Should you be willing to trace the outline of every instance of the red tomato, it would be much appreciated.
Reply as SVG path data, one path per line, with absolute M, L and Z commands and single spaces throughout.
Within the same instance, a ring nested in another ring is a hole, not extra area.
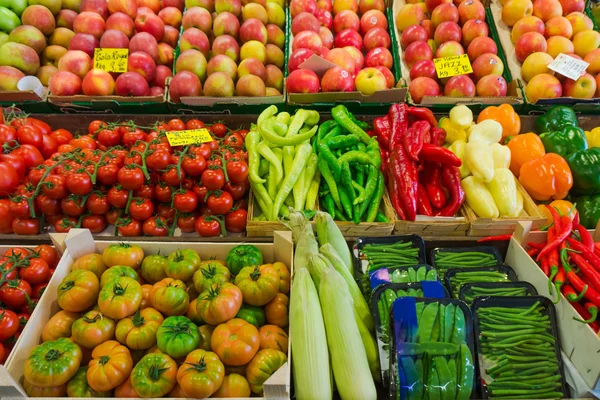
M 83 214 L 86 209 L 81 196 L 71 195 L 61 200 L 61 210 L 65 215 L 73 217 L 77 217 Z
M 7 196 L 13 192 L 18 186 L 20 181 L 18 173 L 12 165 L 6 162 L 0 162 L 0 196 Z
M 151 236 L 167 236 L 169 232 L 168 233 L 168 228 L 167 221 L 163 218 L 159 216 L 154 216 L 144 221 L 143 226 L 143 234 Z
M 129 196 L 129 192 L 121 187 L 122 186 L 118 185 L 112 187 L 108 192 L 107 196 L 108 198 L 108 202 L 114 207 L 124 209 L 126 206 Z
M 245 162 L 241 161 L 228 161 L 226 165 L 227 174 L 230 181 L 234 183 L 242 183 L 247 180 L 248 174 L 248 166 Z
M 47 263 L 43 259 L 39 258 L 33 258 L 28 260 L 29 264 L 28 266 L 19 269 L 19 276 L 26 281 L 31 285 L 37 285 L 42 283 L 47 282 L 50 277 L 50 269 Z
M 201 177 L 201 181 L 208 190 L 219 190 L 224 186 L 225 182 L 225 178 L 222 169 L 218 168 L 209 168 L 204 171 Z
M 219 142 L 215 140 L 206 143 L 211 150 L 211 151 L 215 151 L 219 149 Z
M 244 140 L 241 134 L 236 132 L 235 132 L 231 134 L 225 139 L 224 145 L 236 148 L 242 148 L 244 145 Z
M 82 228 L 89 229 L 91 233 L 100 233 L 105 229 L 107 225 L 106 220 L 103 216 L 94 215 L 90 215 L 82 218 L 81 224 Z
M 142 187 L 138 189 L 133 192 L 134 197 L 139 197 L 146 198 L 152 200 L 154 197 L 154 186 L 151 182 L 146 184 L 142 185 Z
M 118 129 L 101 129 L 96 136 L 99 143 L 107 147 L 112 147 L 121 144 L 121 136 Z
M 19 319 L 16 313 L 10 310 L 4 309 L 0 309 L 0 341 L 3 341 L 15 335 L 18 330 L 19 326 Z
M 122 209 L 114 208 L 112 208 L 105 216 L 107 223 L 111 225 L 115 225 L 117 221 L 120 216 Z
M 179 186 L 182 182 L 185 177 L 185 171 L 181 170 L 178 177 L 178 172 L 175 166 L 170 166 L 166 171 L 162 173 L 161 178 L 167 185 L 174 186 Z
M 188 233 L 195 232 L 195 227 L 197 216 L 193 213 L 188 213 L 190 214 L 185 214 L 180 216 L 177 221 L 177 226 L 182 230 L 180 231 Z
M 150 155 L 149 154 L 146 158 L 147 167 L 153 171 L 157 171 L 166 169 L 172 162 L 171 154 L 166 150 L 161 149 L 153 151 Z
M 25 118 L 19 118 L 12 120 L 11 124 L 14 128 L 18 128 L 22 126 L 34 126 L 39 129 L 42 134 L 46 135 L 51 133 L 51 128 L 47 123 L 32 117 L 27 117 Z
M 133 219 L 120 219 L 118 222 L 118 231 L 119 235 L 128 237 L 133 236 L 142 236 L 142 224 L 139 220 Z
M 144 174 L 142 170 L 139 166 L 135 165 L 128 165 L 121 168 L 118 173 L 118 179 L 119 183 L 124 189 L 131 190 L 135 190 L 140 188 L 144 183 Z
M 193 152 L 188 154 L 184 158 L 182 163 L 182 167 L 186 174 L 193 177 L 202 175 L 202 174 L 206 168 L 206 163 L 205 158 Z
M 193 119 L 186 122 L 185 127 L 185 129 L 189 130 L 196 129 L 200 129 L 205 127 L 205 125 L 202 121 L 195 119 Z
M 0 124 L 0 145 L 4 145 L 5 143 L 9 143 L 16 140 L 17 136 L 16 134 L 16 130 L 12 127 L 4 124 Z
M 198 234 L 202 237 L 210 237 L 219 236 L 221 232 L 221 227 L 220 222 L 215 218 L 217 217 L 204 215 L 197 218 L 195 227 Z
M 212 132 L 214 135 L 215 136 L 219 138 L 223 138 L 226 134 L 227 132 L 227 128 L 224 124 L 220 123 L 216 123 L 212 125 Z
M 147 140 L 147 134 L 141 130 L 139 129 L 135 129 L 135 130 L 128 132 L 124 133 L 122 139 L 123 144 L 127 147 L 131 147 L 135 145 L 139 142 L 146 142 Z
M 50 158 L 53 154 L 57 152 L 58 148 L 59 145 L 53 137 L 49 135 L 43 135 L 42 140 L 41 152 L 44 157 L 46 158 Z
M 129 212 L 132 218 L 140 221 L 144 221 L 152 216 L 154 212 L 154 206 L 151 200 L 146 198 L 142 198 L 138 197 L 133 199 L 130 205 Z
M 69 191 L 74 194 L 84 196 L 91 192 L 93 186 L 90 175 L 86 172 L 81 172 L 77 173 L 74 173 L 70 175 L 66 182 L 66 186 Z
M 37 166 L 44 162 L 44 158 L 39 150 L 34 146 L 28 144 L 24 144 L 17 149 L 12 152 L 21 156 L 25 160 L 26 170 Z
M 96 149 L 96 143 L 94 138 L 90 136 L 86 135 L 82 135 L 77 138 L 72 139 L 69 144 L 70 144 L 76 148 L 85 149 Z
M 212 214 L 223 215 L 229 212 L 233 205 L 233 199 L 231 195 L 227 192 L 223 191 L 216 191 L 215 193 L 209 194 L 207 201 L 207 205 Z
M 211 155 L 212 150 L 211 149 L 206 143 L 204 143 L 198 146 L 194 146 L 190 147 L 190 151 L 203 157 L 206 161 Z
M 29 320 L 31 315 L 31 314 L 26 312 L 22 312 L 17 315 L 19 319 L 19 327 L 18 331 L 21 332 Z
M 13 309 L 17 309 L 21 307 L 26 304 L 27 300 L 31 295 L 32 291 L 31 285 L 23 279 L 18 279 L 4 283 L 0 289 L 0 299 L 3 304 Z
M 107 125 L 103 122 L 105 121 L 97 120 L 93 120 L 88 126 L 88 133 L 91 135 L 95 135 L 99 130 L 104 129 Z
M 9 199 L 0 199 L 0 233 L 5 234 L 9 234 L 13 232 L 12 227 L 12 223 L 14 216 L 10 212 L 10 203 L 11 203 Z
M 22 144 L 29 144 L 34 146 L 40 150 L 42 146 L 42 133 L 37 127 L 31 126 L 25 125 L 27 126 L 22 126 L 17 129 L 17 140 Z
M 32 287 L 32 297 L 36 299 L 42 298 L 41 297 L 47 287 L 48 283 L 46 282 Z M 51 276 L 51 272 L 49 269 L 49 276 Z
M 166 220 L 169 224 L 172 224 L 174 220 L 175 213 L 175 209 L 171 208 L 169 204 L 163 204 L 158 204 L 156 207 L 156 214 L 160 216 Z
M 61 146 L 60 144 L 57 150 L 58 153 L 68 153 L 72 152 L 76 150 L 76 148 L 70 144 L 62 144 Z
M 69 194 L 66 187 L 66 178 L 61 175 L 50 175 L 45 178 L 44 183 L 42 187 L 42 192 L 51 198 L 56 199 L 61 199 L 65 197 Z
M 58 221 L 54 224 L 54 228 L 57 233 L 66 233 L 72 228 L 77 227 L 78 221 L 79 220 L 73 217 L 66 217 L 59 221 Z
M 49 268 L 55 268 L 58 262 L 58 254 L 55 248 L 47 244 L 43 244 L 38 246 L 33 251 L 38 255 L 40 259 L 44 260 L 48 264 Z
M 25 161 L 22 156 L 12 153 L 7 154 L 0 154 L 0 162 L 4 162 L 11 165 L 17 173 L 20 180 L 22 180 L 25 176 L 26 166 Z
M 23 260 L 30 254 L 29 250 L 23 247 L 13 247 L 5 251 L 4 256 L 9 257 L 11 257 L 16 260 Z
M 61 209 L 61 205 L 59 200 L 50 198 L 46 195 L 42 194 L 35 198 L 36 210 L 38 210 L 43 214 L 47 216 L 51 216 L 60 214 L 62 210 Z
M 198 200 L 200 204 L 205 204 L 206 202 L 205 200 L 207 196 L 208 190 L 205 186 L 201 186 L 195 185 L 192 189 L 197 196 L 198 196 Z
M 25 218 L 19 219 L 15 218 L 12 223 L 12 228 L 15 234 L 20 235 L 35 235 L 39 234 L 40 230 L 40 221 L 35 218 Z
M 195 211 L 198 204 L 198 200 L 197 196 L 193 191 L 187 190 L 183 190 L 176 191 L 174 197 L 174 202 L 173 202 L 175 209 L 182 213 L 189 213 Z
M 97 181 L 101 184 L 111 186 L 117 183 L 118 178 L 118 174 L 120 167 L 115 164 L 110 163 L 99 167 L 97 171 Z
M 32 185 L 37 186 L 41 180 L 46 170 L 45 166 L 41 165 L 41 166 L 36 167 L 29 170 L 27 177 L 28 180 Z M 56 170 L 58 172 L 60 171 L 60 167 L 57 167 Z
M 231 232 L 237 233 L 244 232 L 246 228 L 247 216 L 247 212 L 242 209 L 238 209 L 228 213 L 225 217 L 225 225 L 227 230 Z
M 9 205 L 9 210 L 12 216 L 18 218 L 26 218 L 30 216 L 30 206 L 28 201 L 26 197 L 22 196 L 15 198 L 11 199 Z
M 53 225 L 58 221 L 62 220 L 65 216 L 65 214 L 61 213 L 53 215 L 46 215 L 45 218 L 49 225 Z
M 176 131 L 185 130 L 186 126 L 184 122 L 180 119 L 171 119 L 167 124 L 169 132 L 170 131 Z
M 245 183 L 236 184 L 229 182 L 224 185 L 223 190 L 226 191 L 231 194 L 233 200 L 241 200 L 245 196 L 247 189 L 247 187 Z
M 64 129 L 58 129 L 50 133 L 50 136 L 54 138 L 57 143 L 58 146 L 68 144 L 73 139 L 73 135 L 68 131 Z
M 154 187 L 154 191 L 155 197 L 159 202 L 166 203 L 171 201 L 172 195 L 172 188 L 162 182 L 160 182 Z
M 94 215 L 100 215 L 98 216 L 105 215 L 110 209 L 110 205 L 108 201 L 108 197 L 100 192 L 95 192 L 90 194 L 86 202 L 86 206 L 89 211 Z

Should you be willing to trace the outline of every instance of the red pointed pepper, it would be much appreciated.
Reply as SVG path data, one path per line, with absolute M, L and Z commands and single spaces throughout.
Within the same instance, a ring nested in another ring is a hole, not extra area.
M 419 181 L 418 186 L 418 192 L 417 211 L 419 215 L 432 216 L 433 212 L 429 198 L 426 190 L 424 186 Z
M 408 128 L 408 118 L 406 106 L 403 102 L 398 104 L 394 104 L 390 107 L 388 115 L 390 119 L 391 133 L 389 141 L 388 149 L 392 150 L 398 146 L 402 145 L 402 142 Z
M 424 161 L 429 161 L 436 162 L 451 166 L 458 167 L 462 166 L 462 161 L 456 155 L 446 148 L 435 145 L 429 144 L 424 144 L 419 155 L 419 160 Z
M 461 175 L 457 166 L 445 166 L 442 172 L 442 183 L 450 195 L 450 201 L 435 215 L 440 216 L 454 216 L 458 211 L 463 203 L 465 195 L 461 185 Z
M 396 194 L 399 198 L 399 201 L 406 215 L 406 219 L 412 221 L 416 220 L 417 210 L 417 195 L 418 169 L 417 164 L 408 158 L 402 145 L 396 145 L 392 152 L 393 154 L 391 162 L 391 166 L 394 178 L 396 179 L 399 190 Z
M 404 147 L 409 158 L 416 162 L 419 161 L 419 154 L 423 147 L 424 135 L 429 134 L 430 128 L 429 122 L 423 121 L 418 121 L 413 124 L 408 129 L 404 137 L 403 142 Z
M 441 166 L 438 164 L 430 162 L 424 162 L 424 185 L 433 207 L 440 209 L 444 207 L 447 201 L 446 195 L 441 185 Z

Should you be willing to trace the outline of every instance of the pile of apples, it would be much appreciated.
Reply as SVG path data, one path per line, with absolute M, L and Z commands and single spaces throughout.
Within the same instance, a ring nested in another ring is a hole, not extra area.
M 183 19 L 183 32 L 180 42 L 181 53 L 175 63 L 176 74 L 169 85 L 170 100 L 179 103 L 182 96 L 230 97 L 235 95 L 255 97 L 278 96 L 283 92 L 283 76 L 285 35 L 282 29 L 285 23 L 284 1 L 270 0 L 257 0 L 245 1 L 243 6 L 240 0 L 188 0 Z
M 60 9 L 60 0 L 43 0 L 44 4 L 30 5 L 24 12 L 22 18 L 23 25 L 14 29 L 9 36 L 9 41 L 0 47 L 0 77 L 10 73 L 18 82 L 19 73 L 37 76 L 44 85 L 49 85 L 51 95 L 66 96 L 82 94 L 92 96 L 116 95 L 121 96 L 136 96 L 159 95 L 164 94 L 166 78 L 172 75 L 173 51 L 178 43 L 184 0 L 70 0 L 70 9 Z M 93 69 L 94 48 L 122 48 L 129 49 L 127 72 L 119 74 Z M 52 7 L 58 1 L 58 7 Z
M 518 61 L 522 63 L 521 76 L 526 83 L 525 92 L 527 99 L 532 103 L 544 98 L 570 97 L 584 99 L 589 99 L 600 96 L 600 33 L 593 30 L 593 21 L 583 13 L 585 6 L 585 0 L 535 0 L 532 4 L 531 0 L 502 0 L 502 22 L 512 28 L 511 37 L 515 47 L 515 54 Z M 589 65 L 585 74 L 575 81 L 548 69 L 548 65 L 561 53 L 586 61 Z
M 393 57 L 391 51 L 391 40 L 388 31 L 388 22 L 384 13 L 385 5 L 383 0 L 361 0 L 360 4 L 354 0 L 304 0 L 291 0 L 290 11 L 293 19 L 291 27 L 293 36 L 292 51 L 288 64 L 289 75 L 287 79 L 287 90 L 291 93 L 317 93 L 320 89 L 324 92 L 346 92 L 358 90 L 364 95 L 371 95 L 377 91 L 393 88 L 396 81 L 391 70 L 393 66 Z M 321 78 L 313 71 L 298 66 L 315 54 L 337 65 L 327 70 Z
M 415 103 L 421 103 L 424 96 L 472 97 L 476 95 L 490 97 L 505 96 L 507 92 L 507 83 L 503 77 L 504 64 L 497 54 L 497 45 L 489 36 L 489 28 L 485 21 L 485 7 L 479 0 L 426 0 L 422 3 L 407 4 L 402 7 L 396 16 L 396 24 L 401 36 L 400 42 L 405 63 L 410 69 L 409 93 Z M 473 70 L 472 74 L 456 76 L 439 80 L 432 59 L 463 55 L 467 54 Z

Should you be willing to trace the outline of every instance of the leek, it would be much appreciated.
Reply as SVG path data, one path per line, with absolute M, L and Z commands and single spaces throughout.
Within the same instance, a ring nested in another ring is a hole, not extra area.
M 293 356 L 293 369 L 296 398 L 300 400 L 326 400 L 332 398 L 332 386 L 325 328 L 317 291 L 307 269 L 296 269 L 292 283 L 289 314 L 290 326 L 291 349 Z
M 321 246 L 329 242 L 333 246 L 346 267 L 351 274 L 353 273 L 352 262 L 352 256 L 347 243 L 338 227 L 331 217 L 328 213 L 318 211 L 316 214 L 316 228 L 318 240 Z
M 372 378 L 366 353 L 354 315 L 350 293 L 341 276 L 338 272 L 332 269 L 325 269 L 322 273 L 319 294 L 327 336 L 327 341 L 331 358 L 331 362 L 336 385 L 341 398 L 345 400 L 364 400 L 377 399 L 377 394 L 374 382 Z
M 328 243 L 320 247 L 320 253 L 327 258 L 332 265 L 340 274 L 346 282 L 353 301 L 354 310 L 357 317 L 362 320 L 364 324 L 370 332 L 374 332 L 375 329 L 373 316 L 369 307 L 358 285 L 351 274 L 344 265 L 335 248 L 329 243 Z

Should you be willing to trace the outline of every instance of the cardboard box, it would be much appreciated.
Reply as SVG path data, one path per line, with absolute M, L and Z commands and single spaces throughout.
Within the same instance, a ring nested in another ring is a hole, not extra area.
M 581 317 L 561 293 L 556 309 L 561 335 L 561 345 L 564 352 L 569 358 L 583 378 L 585 382 L 589 387 L 593 388 L 600 384 L 600 363 L 598 363 L 598 355 L 600 351 L 600 339 L 588 325 L 572 320 Z M 528 281 L 533 284 L 540 295 L 553 299 L 557 299 L 557 294 L 554 290 L 551 294 L 548 287 L 548 278 L 541 270 L 533 259 L 526 253 L 525 242 L 541 243 L 546 241 L 546 232 L 531 232 L 531 224 L 520 222 L 510 243 L 508 251 L 505 259 L 506 263 L 512 267 L 517 274 L 520 280 Z M 599 231 L 595 230 L 595 240 L 600 240 Z
M 38 94 L 31 90 L 27 91 L 20 91 L 16 90 L 14 91 L 0 91 L 0 107 L 6 108 L 13 107 L 28 113 L 49 113 L 53 111 L 47 102 L 47 96 L 46 92 L 41 98 Z
M 125 114 L 129 113 L 144 114 L 155 114 L 166 113 L 169 111 L 166 103 L 166 94 L 158 96 L 125 97 L 121 96 L 88 96 L 84 95 L 64 96 L 55 96 L 50 93 L 48 95 L 48 102 L 51 108 L 56 112 L 69 114 L 74 113 L 92 113 L 96 112 L 103 113 Z
M 357 91 L 349 92 L 287 93 L 288 109 L 294 109 L 310 107 L 319 111 L 328 111 L 337 104 L 345 104 L 352 113 L 381 115 L 381 109 L 386 108 L 393 103 L 403 102 L 407 92 L 400 68 L 400 60 L 397 53 L 399 47 L 398 38 L 392 26 L 394 18 L 391 1 L 386 1 L 386 16 L 388 21 L 391 44 L 390 51 L 394 59 L 393 72 L 397 83 L 395 88 L 375 92 L 372 96 L 366 96 Z M 336 65 L 316 55 L 303 63 L 300 67 L 311 69 L 321 78 L 326 71 Z M 288 53 L 291 54 L 292 35 L 290 26 L 287 34 L 290 39 Z
M 71 266 L 76 259 L 86 254 L 103 251 L 106 247 L 119 242 L 95 242 L 88 230 L 72 230 L 63 238 L 66 249 L 48 287 L 17 342 L 13 351 L 14 355 L 4 366 L 0 367 L 0 397 L 27 397 L 22 388 L 22 383 L 24 364 L 33 348 L 41 343 L 41 331 L 46 323 L 60 308 L 57 303 L 57 289 L 63 279 L 71 270 Z M 137 242 L 146 255 L 155 254 L 160 250 L 162 254 L 168 254 L 182 248 L 189 248 L 197 251 L 202 259 L 213 257 L 224 259 L 229 251 L 239 243 L 233 243 Z M 255 243 L 263 255 L 264 262 L 282 261 L 293 271 L 293 246 L 291 232 L 279 232 L 274 235 L 273 243 Z M 275 399 L 286 399 L 290 397 L 290 376 L 291 354 L 288 342 L 288 363 L 285 364 L 264 383 L 264 397 Z
M 521 73 L 521 63 L 517 60 L 515 52 L 515 46 L 511 38 L 512 28 L 507 26 L 502 20 L 502 6 L 499 0 L 490 0 L 490 8 L 493 20 L 497 28 L 499 43 L 503 49 L 507 63 L 505 65 L 509 70 L 515 80 L 519 81 L 523 91 L 523 97 L 526 103 L 522 110 L 526 112 L 543 111 L 555 105 L 571 105 L 577 112 L 592 113 L 597 113 L 600 98 L 586 99 L 580 99 L 569 97 L 564 97 L 549 99 L 541 99 L 534 103 L 527 100 L 525 93 L 525 87 L 527 83 L 523 79 Z M 586 9 L 586 14 L 591 15 L 590 9 Z
M 507 83 L 508 87 L 507 96 L 501 97 L 481 97 L 477 96 L 470 98 L 460 98 L 444 96 L 426 96 L 419 105 L 432 109 L 437 112 L 448 112 L 454 105 L 461 104 L 469 105 L 473 112 L 477 113 L 487 106 L 503 104 L 511 104 L 519 112 L 524 102 L 521 90 L 520 82 L 515 80 L 506 65 L 506 58 L 499 43 L 492 17 L 489 8 L 486 8 L 486 19 L 489 29 L 489 36 L 498 44 L 498 55 L 504 63 L 505 67 L 503 76 Z M 398 44 L 398 50 L 401 61 L 402 75 L 406 80 L 407 86 L 410 86 L 410 69 L 404 60 L 402 47 Z M 403 0 L 394 1 L 393 12 L 395 16 L 399 11 L 407 2 Z M 398 38 L 401 36 L 394 18 L 394 29 Z M 407 94 L 407 101 L 412 104 L 415 104 L 409 94 Z M 486 0 L 482 2 L 487 6 Z

